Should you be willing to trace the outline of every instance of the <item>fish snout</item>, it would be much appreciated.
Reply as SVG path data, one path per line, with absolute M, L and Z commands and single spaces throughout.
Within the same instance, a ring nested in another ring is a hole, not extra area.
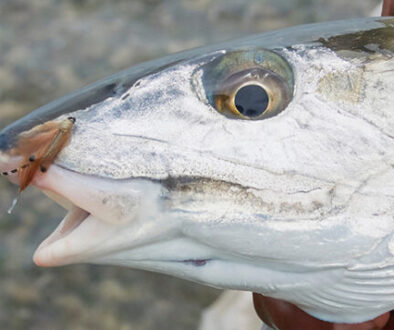
M 40 122 L 34 122 L 28 119 L 29 115 L 28 116 L 23 117 L 7 126 L 0 131 L 0 152 L 9 152 L 16 147 L 17 143 L 18 137 L 21 133 L 25 132 L 31 129 Z
M 3 133 L 0 133 L 0 151 L 4 151 L 8 149 L 9 143 L 8 137 L 7 134 Z

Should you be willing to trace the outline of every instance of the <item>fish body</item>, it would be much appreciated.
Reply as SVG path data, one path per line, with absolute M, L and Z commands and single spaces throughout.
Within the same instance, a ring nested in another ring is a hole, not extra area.
M 35 262 L 45 267 L 84 262 L 121 265 L 165 273 L 216 287 L 253 291 L 292 302 L 311 315 L 332 322 L 359 322 L 371 319 L 394 308 L 394 118 L 392 95 L 394 91 L 394 18 L 369 18 L 301 26 L 189 51 L 136 66 L 40 108 L 0 132 L 0 163 L 5 169 L 15 162 L 14 156 L 23 133 L 47 121 L 62 120 L 70 116 L 76 119 L 69 144 L 62 150 L 47 173 L 37 173 L 32 182 L 71 210 L 54 233 L 35 252 Z

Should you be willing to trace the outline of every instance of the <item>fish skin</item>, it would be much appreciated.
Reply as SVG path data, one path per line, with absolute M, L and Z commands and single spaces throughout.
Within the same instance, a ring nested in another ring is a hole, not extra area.
M 332 322 L 362 322 L 394 309 L 394 117 L 392 102 L 394 61 L 393 56 L 394 18 L 371 18 L 302 26 L 190 51 L 137 66 L 41 108 L 4 129 L 0 134 L 1 161 L 6 165 L 19 134 L 45 120 L 61 119 L 72 114 L 77 120 L 70 144 L 64 149 L 48 172 L 35 178 L 34 185 L 62 196 L 90 214 L 73 228 L 67 220 L 67 235 L 62 236 L 62 226 L 36 251 L 35 262 L 46 267 L 79 262 L 122 265 L 165 273 L 217 287 L 253 291 L 294 303 L 313 316 Z M 281 56 L 292 68 L 295 79 L 293 99 L 284 111 L 269 119 L 252 121 L 229 119 L 215 111 L 209 102 L 203 79 L 206 68 L 219 57 L 231 55 L 235 51 L 253 52 L 256 48 L 271 51 Z

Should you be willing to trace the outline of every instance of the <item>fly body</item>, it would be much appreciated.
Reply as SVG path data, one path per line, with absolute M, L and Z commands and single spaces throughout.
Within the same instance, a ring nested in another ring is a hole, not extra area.
M 31 183 L 37 172 L 39 170 L 43 173 L 45 173 L 51 165 L 57 156 L 67 144 L 70 139 L 72 128 L 75 122 L 75 117 L 68 117 L 68 118 L 60 122 L 51 121 L 35 127 L 31 130 L 21 135 L 16 146 L 13 151 L 14 154 L 22 156 L 22 159 L 18 167 L 9 171 L 0 172 L 4 176 L 14 174 L 18 174 L 19 182 L 19 194 Z

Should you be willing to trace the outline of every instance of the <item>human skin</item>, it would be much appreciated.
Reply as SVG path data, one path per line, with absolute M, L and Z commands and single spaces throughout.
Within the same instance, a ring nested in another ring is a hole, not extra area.
M 315 318 L 304 312 L 294 305 L 284 301 L 268 297 L 255 293 L 254 292 L 253 298 L 255 309 L 261 320 L 266 324 L 278 330 L 330 330 L 394 330 L 394 320 L 393 313 L 385 313 L 372 320 L 360 323 L 353 324 L 333 323 L 323 321 Z
M 392 0 L 385 0 L 383 3 L 382 12 L 382 16 L 393 16 L 394 14 L 394 1 Z

